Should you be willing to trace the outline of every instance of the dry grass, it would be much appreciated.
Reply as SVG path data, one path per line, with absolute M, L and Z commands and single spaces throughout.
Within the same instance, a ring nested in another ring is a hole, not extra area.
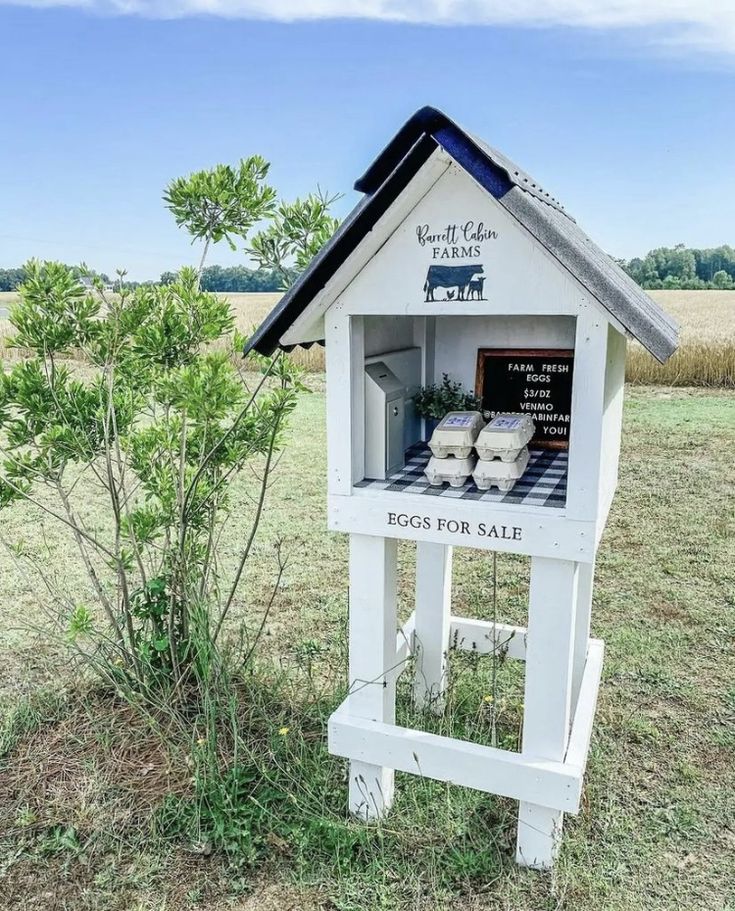
M 252 332 L 275 306 L 282 295 L 279 293 L 235 293 L 225 295 L 229 301 L 235 314 L 236 325 L 239 330 L 248 334 Z M 323 372 L 325 368 L 324 348 L 320 345 L 313 345 L 310 349 L 298 348 L 293 351 L 292 357 L 296 364 L 308 372 Z
M 167 794 L 184 794 L 191 787 L 179 757 L 174 758 L 165 742 L 129 704 L 103 693 L 92 693 L 75 699 L 56 723 L 45 725 L 19 743 L 0 780 L 0 805 L 3 809 L 0 836 L 4 839 L 40 832 L 56 825 L 71 826 L 80 834 L 101 826 L 123 834 L 123 830 L 133 828 L 140 834 Z
M 638 344 L 631 345 L 628 354 L 626 368 L 626 378 L 628 382 L 639 385 L 650 385 L 688 387 L 735 388 L 735 342 L 728 342 L 723 344 L 695 342 L 684 342 L 676 353 L 663 365 L 659 363 Z

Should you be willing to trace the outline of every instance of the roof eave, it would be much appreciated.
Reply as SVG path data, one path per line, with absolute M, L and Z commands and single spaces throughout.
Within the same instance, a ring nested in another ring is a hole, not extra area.
M 269 356 L 279 345 L 279 340 L 293 322 L 306 308 L 311 300 L 322 290 L 333 273 L 332 263 L 344 260 L 359 244 L 367 232 L 385 212 L 439 145 L 433 138 L 424 134 L 418 138 L 411 148 L 379 188 L 356 205 L 331 238 L 322 248 L 248 341 L 243 353 L 247 355 L 252 349 Z

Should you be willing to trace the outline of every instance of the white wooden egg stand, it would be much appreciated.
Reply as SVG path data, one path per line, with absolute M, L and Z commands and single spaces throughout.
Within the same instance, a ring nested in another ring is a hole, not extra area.
M 349 533 L 349 695 L 329 720 L 329 749 L 350 760 L 349 809 L 366 821 L 384 815 L 392 803 L 394 770 L 435 778 L 520 800 L 516 860 L 526 866 L 547 870 L 554 862 L 565 812 L 578 813 L 603 658 L 603 642 L 589 638 L 595 556 L 617 485 L 627 335 L 634 337 L 663 362 L 676 348 L 677 325 L 565 216 L 535 182 L 501 154 L 482 146 L 439 111 L 426 107 L 413 116 L 355 186 L 366 196 L 256 333 L 248 346 L 262 352 L 325 340 L 327 363 L 328 520 L 331 530 Z M 386 490 L 365 481 L 365 364 L 385 361 L 409 350 L 422 352 L 420 372 L 405 388 L 440 381 L 444 371 L 472 390 L 479 350 L 486 349 L 574 350 L 566 501 L 551 507 Z M 441 711 L 450 645 L 490 655 L 501 647 L 509 658 L 526 661 L 522 750 L 520 754 L 395 726 L 396 680 L 413 654 L 417 700 Z M 456 617 L 451 614 L 452 547 L 457 546 L 528 555 L 531 565 L 527 629 Z M 431 294 L 430 272 L 468 226 L 479 230 L 457 254 L 458 264 L 484 276 L 475 293 Z M 402 629 L 397 631 L 397 540 L 416 541 L 415 611 Z M 481 525 L 496 528 L 495 538 L 481 533 Z
M 428 326 L 432 317 L 466 318 L 488 313 L 488 303 L 458 300 L 429 302 L 404 297 L 396 309 L 392 295 L 369 290 L 384 271 L 394 269 L 389 243 L 372 262 L 380 261 L 379 273 L 366 267 L 326 311 L 324 329 L 326 343 L 329 527 L 350 534 L 349 695 L 329 721 L 329 751 L 350 759 L 349 802 L 351 812 L 366 821 L 383 815 L 392 804 L 394 769 L 443 780 L 520 800 L 517 861 L 540 870 L 553 866 L 565 812 L 578 813 L 603 658 L 603 643 L 589 637 L 595 555 L 616 486 L 624 378 L 625 337 L 579 287 L 535 298 L 526 293 L 493 295 L 493 317 L 574 317 L 574 364 L 567 500 L 563 510 L 496 504 L 355 488 L 364 475 L 364 370 L 367 328 L 374 316 L 414 316 Z M 450 645 L 487 654 L 503 647 L 509 658 L 526 661 L 522 750 L 521 754 L 395 726 L 395 687 L 409 654 L 415 655 L 415 695 L 440 709 Z M 532 557 L 528 629 L 456 617 L 451 614 L 451 573 L 453 545 L 524 554 Z M 402 629 L 397 631 L 396 563 L 398 538 L 417 541 L 415 611 Z M 473 533 L 479 520 L 507 530 L 507 539 L 481 537 Z M 418 338 L 424 353 L 425 381 L 436 378 L 430 367 L 434 341 Z M 537 261 L 525 265 L 528 272 L 540 271 L 550 283 L 552 265 L 536 252 Z M 390 518 L 391 514 L 409 517 L 404 526 Z M 544 281 L 532 273 L 530 283 Z

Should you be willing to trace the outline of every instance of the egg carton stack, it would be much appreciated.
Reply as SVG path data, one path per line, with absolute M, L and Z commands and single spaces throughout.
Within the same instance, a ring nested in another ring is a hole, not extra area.
M 489 490 L 494 484 L 503 492 L 509 492 L 528 467 L 529 457 L 528 443 L 535 433 L 535 424 L 528 414 L 501 413 L 496 415 L 480 432 L 475 443 L 475 448 L 479 459 L 472 474 L 476 485 L 480 490 Z
M 462 487 L 471 475 L 480 490 L 489 490 L 494 484 L 503 492 L 509 492 L 526 470 L 529 460 L 528 443 L 535 431 L 534 421 L 526 414 L 498 414 L 485 426 L 480 411 L 449 412 L 437 426 L 429 443 L 432 455 L 424 472 L 431 486 L 440 486 L 445 483 L 457 488 Z
M 446 414 L 433 432 L 429 445 L 432 455 L 425 469 L 426 476 L 432 486 L 439 486 L 447 482 L 454 488 L 462 487 L 475 468 L 477 460 L 473 451 L 475 442 L 484 424 L 481 413 L 477 411 L 453 411 Z

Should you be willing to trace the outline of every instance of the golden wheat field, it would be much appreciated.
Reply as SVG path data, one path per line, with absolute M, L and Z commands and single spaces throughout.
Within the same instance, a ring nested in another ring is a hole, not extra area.
M 735 291 L 650 291 L 650 296 L 680 323 L 680 348 L 664 365 L 660 364 L 636 343 L 629 347 L 626 376 L 630 383 L 651 385 L 722 387 L 735 388 Z
M 636 344 L 630 346 L 628 361 L 628 379 L 631 383 L 682 386 L 735 387 L 735 291 L 650 291 L 651 297 L 681 324 L 681 348 L 664 366 L 659 364 Z M 230 301 L 236 316 L 236 324 L 241 331 L 250 332 L 279 301 L 279 293 L 241 293 L 226 295 Z M 316 345 L 308 350 L 297 349 L 293 354 L 295 360 L 311 373 L 324 370 L 324 351 Z M 13 329 L 4 317 L 8 308 L 17 297 L 14 292 L 2 292 L 0 296 L 0 339 L 11 337 Z
M 735 342 L 735 291 L 708 291 L 648 291 L 649 296 L 681 324 L 681 343 L 716 343 Z

